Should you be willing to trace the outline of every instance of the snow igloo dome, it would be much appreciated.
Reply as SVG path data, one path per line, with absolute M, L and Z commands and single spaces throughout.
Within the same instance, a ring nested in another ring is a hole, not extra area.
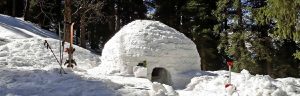
M 141 63 L 145 63 L 144 67 L 146 68 L 146 78 L 163 83 L 171 85 L 174 83 L 184 83 L 179 81 L 184 77 L 180 77 L 179 74 L 190 70 L 200 70 L 200 58 L 195 45 L 192 41 L 183 34 L 168 26 L 158 21 L 144 20 L 136 20 L 126 25 L 119 30 L 105 45 L 102 51 L 102 55 L 101 59 L 102 63 L 100 66 L 105 67 L 106 73 L 107 74 L 133 75 L 134 71 L 134 67 L 137 66 Z

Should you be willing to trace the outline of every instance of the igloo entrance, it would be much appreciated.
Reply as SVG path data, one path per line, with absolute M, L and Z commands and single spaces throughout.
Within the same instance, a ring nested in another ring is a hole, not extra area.
M 172 85 L 171 76 L 170 74 L 166 69 L 162 68 L 154 68 L 151 75 L 151 81 L 153 82 L 157 82 L 169 85 Z

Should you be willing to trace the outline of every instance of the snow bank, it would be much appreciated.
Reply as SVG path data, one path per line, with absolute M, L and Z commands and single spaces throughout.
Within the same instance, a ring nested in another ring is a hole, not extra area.
M 77 62 L 78 66 L 73 69 L 68 69 L 64 67 L 68 74 L 63 74 L 62 77 L 59 73 L 59 66 L 52 54 L 43 44 L 45 39 L 30 38 L 28 39 L 19 39 L 13 40 L 4 44 L 0 46 L 0 96 L 16 96 L 20 95 L 23 96 L 30 96 L 34 95 L 41 96 L 51 96 L 55 95 L 62 96 L 118 96 L 122 95 L 127 96 L 145 96 L 150 95 L 148 91 L 150 87 L 151 82 L 146 79 L 133 78 L 119 76 L 115 78 L 106 76 L 93 76 L 86 73 L 86 69 L 87 70 L 99 65 L 101 63 L 99 56 L 94 54 L 89 51 L 79 47 L 75 46 L 76 50 L 74 54 L 74 58 Z M 48 43 L 50 44 L 54 51 L 56 55 L 59 55 L 59 41 L 52 39 L 47 39 Z M 63 54 L 66 60 L 67 54 Z
M 117 96 L 123 93 L 116 91 L 121 88 L 122 85 L 111 82 L 111 80 L 102 78 L 94 79 L 95 78 L 86 77 L 86 75 L 83 75 L 86 70 L 96 66 L 100 63 L 100 57 L 82 48 L 75 46 L 76 50 L 74 56 L 78 66 L 73 70 L 65 69 L 68 74 L 63 74 L 62 77 L 59 73 L 59 65 L 56 61 L 52 54 L 43 44 L 45 39 L 30 38 L 26 39 L 22 39 L 20 38 L 12 40 L 8 39 L 4 39 L 1 41 L 10 40 L 4 44 L 0 44 L 0 96 L 34 96 L 32 95 L 41 96 L 52 96 L 54 95 L 63 96 Z M 54 51 L 57 56 L 59 55 L 59 41 L 54 39 L 47 39 Z M 64 54 L 64 57 L 67 57 L 67 54 Z
M 18 67 L 22 67 L 41 68 L 54 67 L 59 68 L 58 64 L 59 65 L 49 49 L 45 49 L 47 48 L 43 45 L 45 39 L 42 39 L 30 38 L 28 39 L 22 39 L 10 42 L 10 43 L 0 46 L 0 66 L 3 66 L 11 68 Z M 76 51 L 74 53 L 74 58 L 77 63 L 77 68 L 86 70 L 94 67 L 99 65 L 100 64 L 100 60 L 99 56 L 94 54 L 89 51 L 79 47 L 75 46 Z M 59 56 L 59 47 L 60 41 L 53 39 L 47 39 L 50 45 L 55 53 L 58 58 Z M 68 53 L 64 53 L 64 58 L 63 62 L 65 62 Z M 66 42 L 65 46 L 67 47 L 68 44 Z
M 58 38 L 58 37 L 55 33 L 45 30 L 44 30 L 39 27 L 38 27 L 31 23 L 24 21 L 23 20 L 12 17 L 5 15 L 0 14 L 0 29 L 5 29 L 11 31 L 9 32 L 6 31 L 5 35 L 7 33 L 17 33 L 17 34 L 27 38 L 30 37 L 39 37 L 54 38 Z M 1 34 L 1 30 L 0 32 Z
M 234 93 L 233 92 L 233 96 L 245 96 L 299 96 L 300 94 L 300 80 L 295 78 L 273 79 L 267 75 L 252 75 L 246 70 L 244 70 L 240 72 L 242 73 L 232 73 L 232 84 L 235 85 L 238 91 Z M 225 88 L 225 85 L 228 81 L 228 76 L 227 71 L 213 71 L 215 72 L 210 72 L 218 75 L 203 75 L 198 77 L 194 77 L 191 81 L 187 86 L 186 91 L 192 91 L 194 94 L 194 96 L 198 96 L 205 95 L 209 94 L 217 96 L 223 95 L 223 96 L 227 95 Z M 201 72 L 197 72 L 200 73 L 201 75 Z

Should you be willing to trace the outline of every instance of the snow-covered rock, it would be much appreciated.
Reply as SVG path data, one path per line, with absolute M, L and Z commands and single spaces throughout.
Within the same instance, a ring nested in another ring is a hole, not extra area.
M 167 77 L 164 83 L 178 87 L 176 84 L 180 84 L 182 85 L 187 84 L 188 80 L 181 80 L 177 74 L 187 71 L 192 70 L 200 70 L 200 58 L 195 45 L 192 41 L 183 34 L 168 26 L 162 23 L 157 21 L 143 20 L 136 20 L 126 25 L 108 41 L 105 45 L 103 50 L 101 59 L 102 63 L 100 66 L 99 70 L 103 70 L 99 73 L 113 74 L 122 75 L 133 75 L 133 68 L 138 65 L 139 62 L 146 61 L 147 63 L 147 78 L 152 79 L 153 70 L 161 71 L 162 69 L 166 75 L 167 74 L 170 76 L 160 76 L 163 77 Z M 158 75 L 162 75 L 159 72 Z

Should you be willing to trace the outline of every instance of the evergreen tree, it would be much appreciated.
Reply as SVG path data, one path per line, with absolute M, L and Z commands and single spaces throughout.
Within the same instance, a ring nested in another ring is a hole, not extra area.
M 282 39 L 286 39 L 299 40 L 300 37 L 299 20 L 300 1 L 298 0 L 268 0 L 267 2 L 268 6 L 265 6 L 259 11 L 257 15 L 257 19 L 258 23 L 270 23 L 270 21 L 275 24 L 274 28 L 275 32 L 273 34 L 277 37 Z
M 75 19 L 79 20 L 79 22 L 75 22 L 81 27 L 77 30 L 81 30 L 79 31 L 80 37 L 80 42 L 79 42 L 81 47 L 86 48 L 86 44 L 87 28 L 86 28 L 89 24 L 93 23 L 94 24 L 98 22 L 101 22 L 101 20 L 103 17 L 102 10 L 101 12 L 103 5 L 103 1 L 98 0 L 88 1 L 78 0 L 74 0 L 73 4 L 72 5 L 74 6 L 75 12 L 71 13 L 73 14 L 73 19 Z M 93 36 L 95 36 L 95 34 L 90 34 Z M 94 41 L 96 40 L 91 40 Z
M 73 3 L 73 11 L 74 9 L 73 16 L 75 21 L 80 21 L 78 25 L 79 25 L 80 32 L 77 33 L 80 34 L 80 46 L 85 47 L 88 42 L 90 45 L 89 47 L 93 50 L 97 50 L 98 53 L 102 47 L 103 48 L 104 44 L 119 30 L 119 28 L 136 19 L 144 19 L 146 18 L 146 14 L 145 14 L 147 10 L 144 3 L 143 4 L 143 0 L 99 0 L 89 1 L 75 0 Z M 111 22 L 114 21 L 116 22 Z
M 24 16 L 24 20 L 29 21 L 30 19 L 30 12 L 29 14 L 30 11 L 29 10 L 31 5 L 30 4 L 31 0 L 26 0 L 24 11 L 23 18 Z
M 262 70 L 260 65 L 258 64 L 257 63 L 254 57 L 256 53 L 250 51 L 254 51 L 251 49 L 253 38 L 251 37 L 256 36 L 250 30 L 253 23 L 252 21 L 251 23 L 251 15 L 249 18 L 249 15 L 244 15 L 247 14 L 252 14 L 249 11 L 250 4 L 244 0 L 245 1 L 237 0 L 219 0 L 217 4 L 218 8 L 215 12 L 215 16 L 218 17 L 219 25 L 218 23 L 215 27 L 216 32 L 219 32 L 221 39 L 220 43 L 218 48 L 220 53 L 228 57 L 233 57 L 234 61 L 234 65 L 233 70 L 237 72 L 241 71 L 242 69 L 246 69 L 250 71 L 252 73 L 261 73 Z
M 255 19 L 258 23 L 258 24 L 271 26 L 269 34 L 273 39 L 273 41 L 279 42 L 272 45 L 276 45 L 276 50 L 273 62 L 274 73 L 276 73 L 275 77 L 284 77 L 288 76 L 299 77 L 299 65 L 299 60 L 296 60 L 292 57 L 294 52 L 296 57 L 296 50 L 299 50 L 299 46 L 297 46 L 296 41 L 299 41 L 299 35 L 300 31 L 298 27 L 299 23 L 299 11 L 300 1 L 298 0 L 285 0 L 287 1 L 279 0 L 267 0 L 269 1 L 265 1 L 266 5 L 262 7 L 257 10 L 256 13 Z M 255 0 L 258 1 L 264 1 L 262 0 Z
M 145 5 L 143 1 L 144 0 L 116 0 L 115 3 L 115 7 L 116 11 L 115 13 L 116 19 L 116 23 L 118 23 L 117 26 L 118 26 L 116 30 L 119 30 L 120 27 L 125 25 L 134 20 L 139 19 L 144 19 L 146 18 L 146 14 L 147 10 Z
M 270 13 L 277 12 L 274 8 L 271 12 L 270 7 L 275 0 L 269 0 L 268 2 L 265 0 L 219 0 L 217 6 L 218 9 L 214 12 L 216 17 L 217 15 L 219 23 L 215 26 L 215 30 L 220 34 L 221 39 L 219 47 L 220 53 L 234 57 L 235 62 L 233 70 L 238 72 L 243 69 L 247 69 L 253 74 L 267 74 L 273 77 L 299 76 L 297 70 L 299 61 L 292 58 L 292 53 L 299 49 L 298 45 L 293 41 L 294 35 L 279 36 L 277 31 L 280 30 L 283 32 L 282 29 L 277 28 L 282 24 L 278 24 L 277 19 L 280 19 L 281 23 L 286 23 L 284 20 L 284 22 L 276 14 L 270 15 Z M 298 23 L 294 23 L 293 26 L 290 30 L 293 30 Z M 282 2 L 282 0 L 276 0 Z M 286 16 L 292 16 L 290 14 Z M 293 19 L 296 21 L 299 19 Z
M 57 32 L 58 35 L 58 23 L 61 22 L 62 15 L 61 10 L 61 0 L 54 0 L 56 1 L 50 0 L 26 0 L 26 4 L 24 3 L 25 4 L 24 8 L 24 12 L 21 12 L 25 14 L 23 14 L 24 20 L 27 20 L 36 23 L 44 29 Z
M 3 14 L 7 14 L 8 8 L 7 10 L 8 6 L 7 8 L 8 4 L 7 6 L 7 0 L 1 0 L 0 3 L 0 13 Z
M 252 47 L 251 47 L 253 58 L 254 58 L 256 63 L 260 66 L 260 70 L 261 70 L 259 74 L 267 74 L 271 76 L 272 77 L 274 77 L 274 67 L 275 53 L 277 51 L 273 45 L 274 45 L 273 38 L 269 36 L 269 33 L 273 31 L 272 28 L 273 27 L 269 24 L 257 24 L 255 20 L 257 13 L 258 10 L 263 7 L 267 5 L 266 0 L 249 0 L 248 2 L 252 3 L 251 4 L 251 32 L 252 36 L 251 39 L 252 39 L 251 43 Z
M 156 20 L 160 21 L 165 24 L 169 26 L 178 30 L 180 30 L 181 27 L 180 24 L 181 8 L 185 5 L 186 1 L 187 0 L 152 0 L 154 8 L 155 6 L 154 20 Z
M 213 17 L 213 12 L 216 8 L 216 0 L 188 0 L 187 2 L 182 9 L 180 19 L 181 31 L 191 38 L 196 43 L 198 51 L 200 55 L 201 59 L 201 66 L 202 70 L 217 70 L 225 67 L 222 63 L 221 57 L 218 53 L 217 47 L 218 43 L 219 36 L 215 35 L 213 31 L 214 25 L 217 24 L 217 19 L 214 15 Z

